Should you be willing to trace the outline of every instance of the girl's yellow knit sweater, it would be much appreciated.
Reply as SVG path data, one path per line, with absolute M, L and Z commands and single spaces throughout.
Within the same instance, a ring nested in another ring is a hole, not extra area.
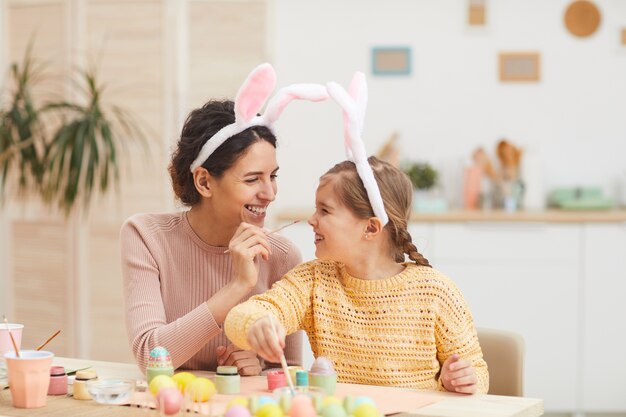
M 348 275 L 343 264 L 327 261 L 315 260 L 299 265 L 290 271 L 267 292 L 255 296 L 231 310 L 224 324 L 225 333 L 233 343 L 244 349 L 250 349 L 246 336 L 250 325 L 270 312 L 280 320 L 289 334 L 303 328 L 307 333 L 314 355 L 327 357 L 333 362 L 340 382 L 376 385 L 387 385 L 431 390 L 444 389 L 439 379 L 440 368 L 446 359 L 455 353 L 472 362 L 478 376 L 478 393 L 488 392 L 489 377 L 486 363 L 483 359 L 472 317 L 460 291 L 451 280 L 436 270 L 411 263 L 398 275 L 380 280 L 362 280 Z

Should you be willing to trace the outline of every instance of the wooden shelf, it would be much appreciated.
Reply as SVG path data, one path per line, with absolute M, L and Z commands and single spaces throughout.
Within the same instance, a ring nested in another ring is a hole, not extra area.
M 605 223 L 626 222 L 626 209 L 622 209 L 595 211 L 567 211 L 550 209 L 542 211 L 527 211 L 507 212 L 499 210 L 482 211 L 454 210 L 438 213 L 420 213 L 414 212 L 411 217 L 412 222 L 448 222 L 452 223 L 459 222 L 522 222 L 571 223 Z M 307 219 L 312 214 L 312 210 L 302 209 L 291 209 L 278 213 L 276 220 L 280 222 L 293 221 L 299 219 Z

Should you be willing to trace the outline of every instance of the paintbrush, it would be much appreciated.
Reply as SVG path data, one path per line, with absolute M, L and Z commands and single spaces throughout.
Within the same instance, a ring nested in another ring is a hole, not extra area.
M 282 230 L 299 222 L 301 221 L 299 219 L 292 222 L 282 226 L 267 233 L 266 232 L 266 236 L 268 236 L 278 232 Z M 227 253 L 231 250 L 228 249 L 223 252 L 223 253 Z
M 287 362 L 286 364 L 286 359 L 283 352 L 281 352 L 280 359 L 281 366 L 285 375 L 287 382 L 292 393 L 292 395 L 295 395 L 295 390 L 291 376 L 290 371 L 289 373 Z M 269 318 L 271 328 L 276 340 L 279 340 L 274 323 L 272 314 L 268 314 L 268 320 Z
M 10 337 L 12 343 L 16 354 L 17 359 L 18 358 L 20 358 L 20 353 L 19 349 L 11 332 L 10 327 L 8 323 L 8 321 L 5 315 L 3 315 L 3 319 Z
M 44 347 L 62 331 L 60 330 L 58 330 L 43 343 L 36 348 L 35 350 L 38 351 L 42 349 Z

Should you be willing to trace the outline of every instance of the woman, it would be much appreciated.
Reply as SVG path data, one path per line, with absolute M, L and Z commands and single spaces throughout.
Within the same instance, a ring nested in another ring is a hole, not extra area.
M 297 97 L 316 101 L 326 98 L 323 86 L 290 86 L 286 95 L 282 89 L 269 104 L 263 117 L 256 114 L 274 88 L 275 75 L 268 63 L 255 68 L 241 88 L 235 101 L 211 101 L 191 113 L 187 119 L 169 168 L 175 194 L 191 210 L 170 214 L 138 214 L 128 219 L 121 229 L 122 262 L 127 331 L 132 349 L 140 368 L 145 371 L 150 351 L 156 346 L 165 346 L 169 351 L 175 368 L 214 370 L 219 365 L 236 365 L 241 375 L 258 375 L 263 367 L 255 353 L 238 349 L 227 340 L 220 328 L 230 308 L 254 294 L 263 292 L 302 259 L 300 253 L 290 241 L 278 235 L 266 235 L 262 229 L 269 204 L 275 199 L 277 188 L 276 139 L 270 128 L 289 101 Z M 286 357 L 290 363 L 300 363 L 301 353 L 300 334 L 287 341 Z

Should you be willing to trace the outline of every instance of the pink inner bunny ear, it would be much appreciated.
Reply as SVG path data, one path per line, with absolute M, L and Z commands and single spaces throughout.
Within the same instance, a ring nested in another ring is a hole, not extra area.
M 361 133 L 363 130 L 363 126 L 364 122 L 368 96 L 367 85 L 365 75 L 361 72 L 356 72 L 353 77 L 353 78 L 349 87 L 349 92 L 350 96 L 354 99 L 356 105 L 358 121 Z
M 238 91 L 235 101 L 235 110 L 236 120 L 240 122 L 251 120 L 260 110 L 275 88 L 276 80 L 276 75 L 272 66 L 268 63 L 264 63 L 255 68 L 248 76 Z

